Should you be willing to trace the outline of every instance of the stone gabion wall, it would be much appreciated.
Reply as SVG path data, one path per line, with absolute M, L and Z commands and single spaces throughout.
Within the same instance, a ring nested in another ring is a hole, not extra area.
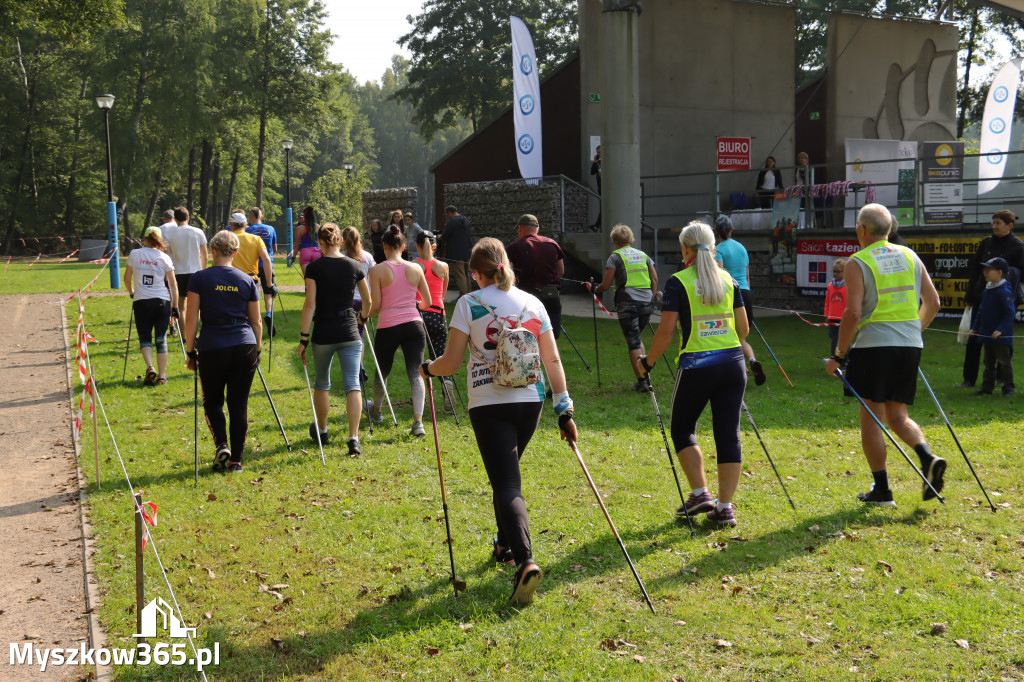
M 534 185 L 528 184 L 524 181 L 486 181 L 470 183 L 445 184 L 443 189 L 445 205 L 453 205 L 470 220 L 474 239 L 493 236 L 507 244 L 516 238 L 515 227 L 519 217 L 526 213 L 536 215 L 541 227 L 541 234 L 555 239 L 559 238 L 561 226 L 561 210 L 560 187 L 559 182 L 544 182 Z M 570 185 L 565 185 L 565 229 L 569 232 L 585 231 L 587 223 L 587 194 L 580 189 Z
M 363 232 L 369 232 L 371 220 L 375 218 L 380 219 L 383 225 L 387 226 L 390 212 L 394 210 L 412 211 L 418 222 L 422 223 L 422 217 L 420 217 L 418 191 L 417 187 L 403 187 L 399 188 L 392 188 L 369 190 L 361 193 L 362 205 L 362 228 Z

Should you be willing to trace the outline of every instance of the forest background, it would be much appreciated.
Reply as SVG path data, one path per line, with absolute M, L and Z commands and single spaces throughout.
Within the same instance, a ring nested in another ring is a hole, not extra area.
M 129 246 L 163 209 L 185 204 L 197 225 L 213 229 L 224 223 L 231 208 L 261 206 L 267 221 L 280 225 L 286 201 L 286 160 L 280 141 L 291 138 L 289 196 L 293 206 L 312 204 L 326 217 L 345 224 L 359 224 L 361 190 L 413 185 L 427 201 L 433 197 L 429 166 L 505 109 L 511 99 L 509 13 L 522 17 L 532 27 L 542 76 L 577 52 L 577 2 L 570 0 L 427 0 L 398 43 L 412 54 L 411 60 L 396 54 L 381 80 L 360 83 L 341 65 L 327 58 L 332 41 L 342 39 L 327 28 L 325 7 L 315 0 L 0 0 L 0 189 L 0 252 L 6 254 L 71 251 L 51 242 L 37 248 L 21 240 L 105 235 L 106 159 L 103 116 L 93 96 L 108 92 L 117 96 L 110 114 L 113 183 L 122 234 Z M 989 72 L 1024 49 L 1024 20 L 957 0 L 942 17 L 957 22 L 961 34 L 958 136 L 968 135 L 980 116 Z M 940 2 L 813 0 L 797 3 L 797 86 L 814 79 L 823 67 L 828 12 L 846 9 L 898 16 L 936 18 Z M 432 229 L 429 206 L 421 204 L 419 220 Z M 350 12 L 373 12 L 372 6 L 353 3 Z

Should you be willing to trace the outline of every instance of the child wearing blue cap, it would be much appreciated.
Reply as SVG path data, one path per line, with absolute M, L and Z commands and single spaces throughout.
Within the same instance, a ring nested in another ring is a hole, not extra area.
M 997 257 L 982 263 L 986 286 L 971 334 L 980 337 L 984 354 L 984 370 L 981 388 L 976 391 L 976 395 L 987 395 L 993 392 L 997 374 L 1002 386 L 1002 395 L 1009 397 L 1015 394 L 1012 366 L 1014 319 L 1015 309 L 1013 289 L 1006 277 L 1009 267 L 1005 259 Z

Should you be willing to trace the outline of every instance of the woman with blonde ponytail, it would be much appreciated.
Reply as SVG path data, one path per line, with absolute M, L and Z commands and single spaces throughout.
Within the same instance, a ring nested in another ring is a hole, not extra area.
M 681 233 L 680 242 L 685 269 L 668 279 L 664 294 L 662 318 L 651 345 L 649 355 L 638 358 L 638 368 L 648 373 L 670 345 L 678 320 L 681 336 L 677 375 L 672 397 L 671 434 L 680 463 L 693 490 L 686 502 L 676 512 L 678 516 L 707 513 L 710 520 L 732 527 L 737 524 L 732 502 L 741 473 L 740 414 L 746 383 L 746 373 L 741 341 L 750 332 L 743 301 L 735 280 L 715 263 L 715 236 L 709 225 L 692 221 Z M 697 422 L 708 402 L 711 406 L 714 438 L 717 452 L 719 488 L 718 498 L 714 500 L 708 490 L 701 450 L 695 437 Z
M 540 355 L 551 382 L 554 406 L 562 438 L 575 441 L 578 435 L 572 418 L 573 409 L 548 312 L 537 298 L 515 287 L 515 276 L 502 243 L 494 238 L 483 238 L 473 247 L 469 262 L 470 274 L 481 290 L 461 296 L 454 309 L 448 342 L 443 356 L 421 366 L 423 377 L 448 377 L 461 367 L 467 346 L 471 349 L 468 371 L 469 416 L 491 486 L 498 535 L 493 543 L 492 556 L 497 563 L 516 566 L 511 601 L 522 604 L 531 602 L 542 575 L 532 555 L 529 531 L 529 519 L 522 494 L 519 462 L 540 421 L 545 393 L 544 383 L 515 387 L 500 385 L 492 380 L 491 368 L 496 356 L 495 339 L 509 319 L 515 320 L 539 338 Z

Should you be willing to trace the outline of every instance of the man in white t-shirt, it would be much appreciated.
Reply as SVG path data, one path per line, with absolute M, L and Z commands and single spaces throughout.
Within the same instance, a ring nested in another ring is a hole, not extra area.
M 190 216 L 189 211 L 181 206 L 172 210 L 173 222 L 169 227 L 163 227 L 162 230 L 167 249 L 173 263 L 179 296 L 177 303 L 183 317 L 186 309 L 188 286 L 192 274 L 207 267 L 208 259 L 207 238 L 203 231 L 188 224 Z

